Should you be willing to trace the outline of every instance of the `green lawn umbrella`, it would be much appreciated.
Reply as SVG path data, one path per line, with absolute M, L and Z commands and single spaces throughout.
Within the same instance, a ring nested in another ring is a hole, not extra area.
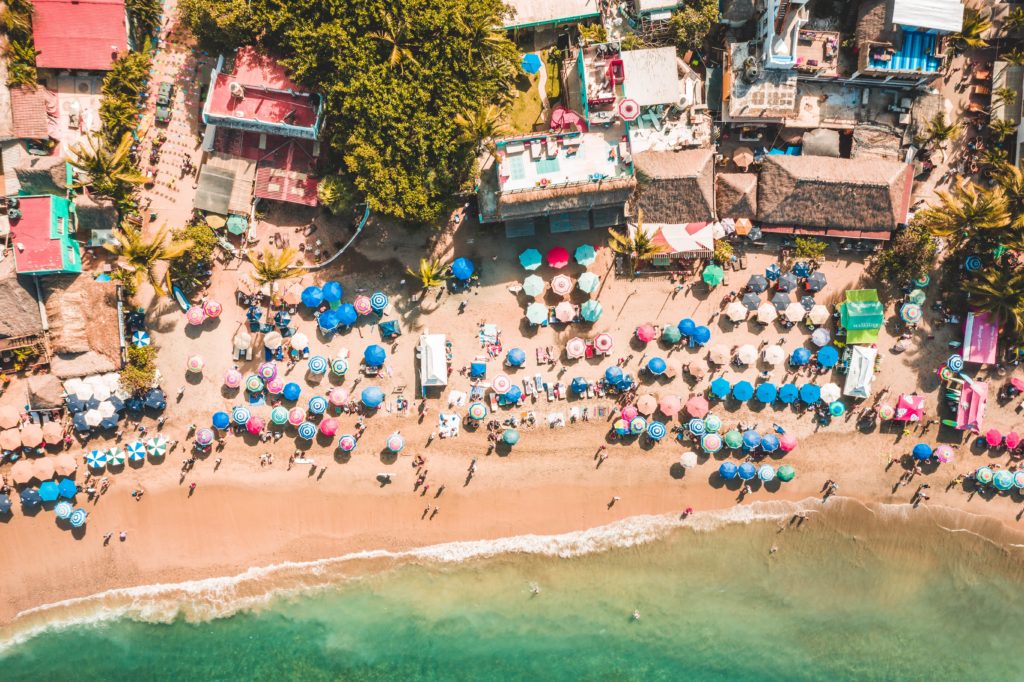
M 795 476 L 795 470 L 790 464 L 785 464 L 780 466 L 776 474 L 776 478 L 781 481 L 786 482 L 791 481 Z
M 575 251 L 574 256 L 577 263 L 586 266 L 592 264 L 596 258 L 596 252 L 593 246 L 585 244 L 578 247 Z
M 597 290 L 600 284 L 600 280 L 599 276 L 591 272 L 584 272 L 578 279 L 577 284 L 578 288 L 585 293 L 590 294 Z
M 725 272 L 719 265 L 711 264 L 704 269 L 702 277 L 704 282 L 713 287 L 717 286 L 723 282 L 725 278 Z
M 546 321 L 548 316 L 548 307 L 540 303 L 530 303 L 528 307 L 527 306 L 526 316 L 530 323 L 535 325 L 539 325 Z
M 288 410 L 280 405 L 272 409 L 270 417 L 273 424 L 280 425 L 287 423 L 289 414 Z
M 725 443 L 729 448 L 736 449 L 742 446 L 742 435 L 737 429 L 731 429 L 725 434 L 724 439 Z
M 915 288 L 908 296 L 908 302 L 918 305 L 923 305 L 926 299 L 926 294 L 921 288 Z
M 595 300 L 588 300 L 581 306 L 581 315 L 586 322 L 594 322 L 599 319 L 603 311 L 601 304 Z
M 107 450 L 108 460 L 108 464 L 119 466 L 125 464 L 125 453 L 119 446 L 113 446 Z
M 676 324 L 671 324 L 664 326 L 662 334 L 662 340 L 667 343 L 674 344 L 678 343 L 681 339 L 681 334 Z
M 519 255 L 519 261 L 522 267 L 527 270 L 535 270 L 542 264 L 543 258 L 540 252 L 536 249 L 531 248 L 526 250 Z
M 502 438 L 504 443 L 511 446 L 517 444 L 519 440 L 520 436 L 519 432 L 515 429 L 506 429 L 503 434 Z
M 537 296 L 543 293 L 545 286 L 544 280 L 539 275 L 531 275 L 526 277 L 523 283 L 523 289 L 525 294 L 529 296 Z
M 146 444 L 147 450 L 152 457 L 161 457 L 165 455 L 167 451 L 167 439 L 159 435 L 150 439 Z

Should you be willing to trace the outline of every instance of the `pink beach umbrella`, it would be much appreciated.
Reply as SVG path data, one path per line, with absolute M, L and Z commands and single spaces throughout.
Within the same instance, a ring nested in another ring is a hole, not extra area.
M 241 385 L 242 379 L 242 374 L 237 370 L 233 369 L 227 371 L 224 378 L 224 385 L 230 388 L 237 388 Z
M 614 341 L 610 334 L 602 333 L 594 338 L 594 347 L 597 352 L 604 354 L 610 353 L 614 346 Z
M 572 322 L 576 315 L 576 309 L 569 301 L 562 301 L 555 306 L 555 316 L 557 320 L 567 323 Z
M 326 436 L 333 436 L 337 433 L 338 427 L 338 420 L 329 417 L 320 422 L 319 431 Z
M 251 434 L 258 434 L 262 432 L 265 426 L 264 420 L 258 417 L 252 416 L 246 424 L 247 431 Z
M 680 412 L 681 406 L 681 399 L 677 396 L 669 394 L 669 395 L 662 396 L 659 402 L 659 409 L 662 414 L 669 418 L 673 418 Z
M 619 105 L 618 112 L 621 118 L 626 121 L 632 121 L 638 119 L 640 112 L 640 107 L 637 101 L 629 98 L 624 98 Z
M 285 384 L 282 378 L 276 377 L 266 382 L 265 387 L 268 393 L 276 395 L 281 393 Z
M 565 349 L 567 357 L 571 359 L 580 358 L 584 356 L 586 352 L 586 343 L 581 337 L 574 337 L 566 343 Z
M 692 396 L 687 402 L 685 406 L 687 413 L 693 417 L 702 418 L 708 414 L 709 408 L 708 400 L 701 396 Z
M 564 296 L 570 294 L 573 288 L 573 283 L 570 277 L 560 273 L 551 280 L 551 290 L 557 295 Z
M 642 414 L 648 416 L 654 412 L 658 405 L 657 399 L 651 394 L 644 394 L 639 397 L 636 404 L 637 406 L 637 410 Z
M 995 447 L 999 446 L 1002 442 L 1002 436 L 1001 432 L 995 429 L 991 429 L 985 433 L 985 437 L 986 443 L 991 447 Z
M 497 394 L 502 395 L 508 392 L 511 387 L 511 380 L 506 374 L 497 374 L 492 380 L 492 389 Z
M 295 427 L 305 421 L 306 414 L 304 409 L 296 407 L 289 410 L 288 422 Z
M 622 419 L 628 422 L 638 416 L 639 412 L 636 406 L 632 405 L 627 405 L 622 409 L 621 414 Z
M 201 306 L 192 306 L 186 313 L 187 322 L 191 325 L 196 326 L 203 324 L 206 318 L 206 314 Z
M 205 363 L 201 355 L 193 355 L 187 359 L 187 370 L 192 373 L 198 373 L 202 372 Z
M 1014 449 L 1018 448 L 1021 443 L 1021 437 L 1016 431 L 1012 431 L 1005 435 L 1004 441 L 1008 449 Z
M 779 439 L 779 447 L 784 452 L 790 452 L 796 448 L 797 444 L 797 437 L 790 433 L 783 433 Z
M 353 305 L 357 313 L 361 315 L 369 315 L 372 311 L 372 306 L 369 297 L 363 296 L 357 296 L 354 301 Z
M 344 435 L 339 438 L 338 446 L 341 451 L 350 452 L 355 449 L 357 442 L 356 438 L 351 435 Z
M 647 343 L 653 340 L 656 336 L 656 332 L 652 324 L 646 323 L 636 327 L 636 335 L 639 340 L 644 343 Z
M 271 362 L 264 362 L 259 365 L 257 373 L 265 382 L 275 378 L 277 375 L 277 368 L 275 363 Z
M 949 445 L 940 445 L 935 448 L 933 455 L 942 463 L 947 463 L 953 461 L 954 457 L 954 451 Z
M 205 302 L 203 306 L 203 310 L 206 316 L 210 318 L 217 318 L 223 310 L 223 306 L 217 301 L 211 299 Z
M 386 442 L 386 446 L 389 451 L 396 453 L 400 452 L 403 448 L 405 443 L 404 439 L 397 431 L 389 436 Z
M 547 252 L 546 257 L 547 264 L 551 267 L 557 269 L 564 267 L 569 263 L 570 255 L 566 248 L 558 246 L 553 248 Z
M 349 391 L 342 387 L 334 387 L 328 394 L 328 400 L 332 406 L 341 406 L 347 403 L 349 398 Z

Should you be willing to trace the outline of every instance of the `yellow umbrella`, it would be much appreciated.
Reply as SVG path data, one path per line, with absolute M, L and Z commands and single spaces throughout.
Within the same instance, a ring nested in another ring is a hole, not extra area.
M 209 226 L 214 229 L 222 228 L 226 226 L 226 219 L 221 216 L 213 214 L 208 214 L 206 217 L 206 221 Z

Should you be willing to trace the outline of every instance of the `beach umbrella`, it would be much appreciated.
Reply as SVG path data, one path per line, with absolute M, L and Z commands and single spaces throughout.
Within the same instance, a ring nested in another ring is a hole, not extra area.
M 663 374 L 666 368 L 666 364 L 665 360 L 659 357 L 652 357 L 647 364 L 647 370 L 653 375 L 657 376 Z
M 334 406 L 341 406 L 347 403 L 349 398 L 349 391 L 342 387 L 335 387 L 330 390 L 327 397 L 329 403 Z
M 505 400 L 510 403 L 517 403 L 521 400 L 522 396 L 522 389 L 515 385 L 513 385 L 504 395 Z
M 786 355 L 784 349 L 780 346 L 776 344 L 766 346 L 762 353 L 762 357 L 765 363 L 774 366 L 784 362 Z
M 388 437 L 386 441 L 386 448 L 393 453 L 399 453 L 404 447 L 405 443 L 404 439 L 399 432 L 395 432 Z
M 710 414 L 705 417 L 704 421 L 705 431 L 708 433 L 716 433 L 721 429 L 722 425 L 721 419 L 717 416 L 713 414 Z
M 1015 431 L 1011 431 L 1004 436 L 1004 442 L 1008 449 L 1014 450 L 1020 445 L 1021 441 L 1021 436 Z
M 370 304 L 373 311 L 381 313 L 385 310 L 388 305 L 389 301 L 388 297 L 382 292 L 374 292 L 370 298 Z
M 306 420 L 306 411 L 300 407 L 295 407 L 288 411 L 288 421 L 292 426 L 297 426 Z
M 710 387 L 710 392 L 717 398 L 722 399 L 727 398 L 731 390 L 731 386 L 728 380 L 724 379 L 722 376 L 712 381 Z
M 38 459 L 32 460 L 32 476 L 41 481 L 50 479 L 55 476 L 55 468 L 53 458 L 42 457 Z
M 795 366 L 802 366 L 808 364 L 811 354 L 809 350 L 805 348 L 799 347 L 792 352 L 790 359 L 790 363 Z
M 288 422 L 289 414 L 289 410 L 281 406 L 275 406 L 270 413 L 270 419 L 273 424 L 278 425 L 282 425 Z
M 744 462 L 739 465 L 737 473 L 742 480 L 750 480 L 756 477 L 757 472 L 755 466 L 749 462 Z
M 310 357 L 307 363 L 307 370 L 310 374 L 317 375 L 321 375 L 325 374 L 328 368 L 329 364 L 326 358 L 320 355 L 317 355 Z
M 827 346 L 831 339 L 831 335 L 829 331 L 822 327 L 815 329 L 811 336 L 811 340 L 813 344 L 819 347 Z
M 638 408 L 634 405 L 627 405 L 621 409 L 620 413 L 620 417 L 628 422 L 639 414 Z
M 678 323 L 677 328 L 683 336 L 691 336 L 697 328 L 697 326 L 694 320 L 690 318 L 684 318 Z
M 629 422 L 625 419 L 617 419 L 613 424 L 613 429 L 617 435 L 622 436 L 626 436 L 629 432 Z
M 756 293 L 763 293 L 769 288 L 768 280 L 764 275 L 756 274 L 750 277 L 747 283 L 747 288 Z
M 758 351 L 756 347 L 751 344 L 744 344 L 737 349 L 736 354 L 736 358 L 739 363 L 744 365 L 748 365 L 756 362 L 758 355 Z
M 733 301 L 727 305 L 724 312 L 725 316 L 731 321 L 735 323 L 741 322 L 747 318 L 749 311 L 740 301 Z
M 762 439 L 761 435 L 754 430 L 750 429 L 751 430 L 744 431 L 742 435 L 743 445 L 744 449 L 748 450 L 752 450 L 760 446 Z
M 75 528 L 79 528 L 85 525 L 88 515 L 85 509 L 80 508 L 76 508 L 68 515 L 68 520 L 71 526 Z
M 711 330 L 706 326 L 701 325 L 696 328 L 691 338 L 697 344 L 701 346 L 705 345 L 711 338 Z
M 224 385 L 230 388 L 237 388 L 241 385 L 242 379 L 242 375 L 238 370 L 232 369 L 225 372 Z
M 375 386 L 371 386 L 364 389 L 361 394 L 361 402 L 367 407 L 373 409 L 379 407 L 384 400 L 384 395 L 382 390 Z
M 203 324 L 206 319 L 206 315 L 202 308 L 198 306 L 192 306 L 186 313 L 186 318 L 189 325 L 196 326 Z
M 992 482 L 994 474 L 993 470 L 987 466 L 982 466 L 977 469 L 975 473 L 975 478 L 977 482 L 983 485 L 987 485 Z
M 775 306 L 771 303 L 762 303 L 757 310 L 757 321 L 763 324 L 769 324 L 777 318 L 779 313 Z
M 757 476 L 761 481 L 766 482 L 774 480 L 776 476 L 776 472 L 773 466 L 767 463 L 761 465 L 757 470 Z
M 186 362 L 186 368 L 189 373 L 201 373 L 205 365 L 205 362 L 202 356 L 198 355 L 191 355 Z
M 125 461 L 125 453 L 119 446 L 112 446 L 107 450 L 108 460 L 108 465 L 117 466 L 122 466 Z
M 346 303 L 341 303 L 335 311 L 339 326 L 350 327 L 357 321 L 358 314 L 353 304 Z
M 687 469 L 696 467 L 698 463 L 698 457 L 696 453 L 692 451 L 688 451 L 682 454 L 679 460 L 680 465 Z
M 32 463 L 29 459 L 21 459 L 14 464 L 9 472 L 9 475 L 13 483 L 26 483 L 34 477 Z
M 811 273 L 810 265 L 804 261 L 798 261 L 794 266 L 792 272 L 795 277 L 800 278 L 807 278 Z
M 947 463 L 953 460 L 954 456 L 954 451 L 949 445 L 940 445 L 934 449 L 934 455 L 940 463 Z
M 815 307 L 816 303 L 812 295 L 805 295 L 800 297 L 800 304 L 808 313 Z
M 777 281 L 781 274 L 781 269 L 779 265 L 775 263 L 771 263 L 765 270 L 765 274 L 766 278 L 770 281 Z
M 302 290 L 300 299 L 303 305 L 309 308 L 317 308 L 324 302 L 324 295 L 322 289 L 317 286 L 308 286 Z
M 340 317 L 336 311 L 332 310 L 327 310 L 320 314 L 317 320 L 318 327 L 325 332 L 329 332 L 335 329 L 340 323 Z
M 147 451 L 151 457 L 157 458 L 162 457 L 166 454 L 168 446 L 168 442 L 166 438 L 161 435 L 157 435 L 149 440 L 146 444 Z
M 245 382 L 245 387 L 247 391 L 254 393 L 258 393 L 264 390 L 265 385 L 263 379 L 259 376 L 255 374 L 251 374 L 246 377 Z
M 506 355 L 506 362 L 509 366 L 516 367 L 522 367 L 526 360 L 526 354 L 521 348 L 511 348 Z
M 789 321 L 795 324 L 800 322 L 806 314 L 806 310 L 799 302 L 790 302 L 783 312 L 784 317 Z
M 686 412 L 693 417 L 698 418 L 702 418 L 707 415 L 709 408 L 708 400 L 701 396 L 694 396 L 687 400 L 685 406 Z
M 265 427 L 265 421 L 257 416 L 252 416 L 246 424 L 246 429 L 250 434 L 257 435 L 263 431 Z
M 65 397 L 65 407 L 70 414 L 77 414 L 84 411 L 86 409 L 85 402 L 83 401 L 75 395 L 70 394 Z
M 742 434 L 736 429 L 731 429 L 724 434 L 724 442 L 726 446 L 732 449 L 736 449 L 741 447 L 743 443 Z
M 468 412 L 468 416 L 472 419 L 478 421 L 482 420 L 487 417 L 488 412 L 487 407 L 481 402 L 474 402 L 469 405 Z
M 1004 469 L 996 472 L 993 478 L 993 485 L 997 490 L 1004 491 L 1008 491 L 1013 487 L 1014 481 L 1014 473 Z
M 73 510 L 73 506 L 72 503 L 66 500 L 62 500 L 55 505 L 54 510 L 55 517 L 64 521 L 69 518 Z
M 101 468 L 107 464 L 107 455 L 105 451 L 97 449 L 94 449 L 87 453 L 85 459 L 86 463 L 89 468 Z
M 130 462 L 137 462 L 144 461 L 146 454 L 146 449 L 144 444 L 140 441 L 135 440 L 129 443 L 126 447 L 127 457 Z M 201 432 L 210 431 L 212 437 L 212 431 L 206 428 L 198 430 Z M 199 434 L 197 431 L 197 441 L 199 438 Z M 212 443 L 213 437 L 210 438 L 210 443 Z
M 322 300 L 330 304 L 334 304 L 341 301 L 343 294 L 343 287 L 339 282 L 331 280 L 324 283 L 321 288 Z
M 741 380 L 732 386 L 732 395 L 734 399 L 743 402 L 750 400 L 754 394 L 754 389 L 750 382 L 745 380 Z
M 777 287 L 780 292 L 790 292 L 798 286 L 798 278 L 792 273 L 785 273 L 778 278 Z
M 354 308 L 359 315 L 369 315 L 373 310 L 371 303 L 370 298 L 364 295 L 361 295 L 356 297 L 353 303 Z
M 319 427 L 320 433 L 326 436 L 332 437 L 336 434 L 339 427 L 338 421 L 334 418 L 328 417 L 321 421 Z
M 985 436 L 986 444 L 990 447 L 998 447 L 1002 442 L 1002 435 L 1000 431 L 996 429 L 991 429 L 986 432 Z
M 647 393 L 642 395 L 637 399 L 636 408 L 639 413 L 645 415 L 651 415 L 657 408 L 657 400 L 654 395 Z
M 328 407 L 328 402 L 326 398 L 321 396 L 313 396 L 308 402 L 308 412 L 315 415 L 321 415 L 325 413 Z
M 227 429 L 230 424 L 230 416 L 227 412 L 220 411 L 213 413 L 211 420 L 213 427 L 222 430 Z
M 831 315 L 827 307 L 821 304 L 817 304 L 812 307 L 808 313 L 808 318 L 811 323 L 817 325 L 823 325 L 830 319 Z
M 587 300 L 581 307 L 581 315 L 584 320 L 588 322 L 596 322 L 600 317 L 603 311 L 603 308 L 599 302 L 595 300 Z
M 579 377 L 574 377 L 570 384 L 570 390 L 577 395 L 581 395 L 585 393 L 589 385 L 586 379 Z
M 687 424 L 687 429 L 691 434 L 699 436 L 703 435 L 707 432 L 704 420 L 701 418 L 693 417 Z
M 529 304 L 526 311 L 526 316 L 529 322 L 534 325 L 539 325 L 544 323 L 548 318 L 548 307 L 543 304 L 534 302 Z
M 566 266 L 569 262 L 570 257 L 568 252 L 564 247 L 556 246 L 549 250 L 546 255 L 545 259 L 549 267 L 559 269 Z
M 771 298 L 771 304 L 775 309 L 777 313 L 782 314 L 789 306 L 792 301 L 791 297 L 787 293 L 778 292 Z
M 570 294 L 574 286 L 572 280 L 568 275 L 560 274 L 551 279 L 551 291 L 557 295 L 564 296 Z
M 581 337 L 574 337 L 566 343 L 565 349 L 567 358 L 572 359 L 583 357 L 586 353 L 586 343 Z
M 85 423 L 90 427 L 97 427 L 103 419 L 103 416 L 98 409 L 89 409 L 83 415 Z
M 721 478 L 725 480 L 731 480 L 737 477 L 738 470 L 736 465 L 732 462 L 726 461 L 719 466 L 718 473 Z
M 920 289 L 914 289 L 907 297 L 907 301 L 911 303 L 919 306 L 923 305 L 926 299 L 926 295 L 924 291 Z
M 254 322 L 261 320 L 263 315 L 263 310 L 256 306 L 250 306 L 247 311 L 246 317 L 249 321 Z
M 521 253 L 518 258 L 522 267 L 527 270 L 535 270 L 541 266 L 543 260 L 541 254 L 537 249 L 531 248 Z
M 670 418 L 679 413 L 681 408 L 681 399 L 677 396 L 669 394 L 661 397 L 658 403 L 658 410 L 667 417 Z
M 84 413 L 80 413 L 72 415 L 72 423 L 76 432 L 82 433 L 90 431 L 91 427 L 86 421 Z M 4 446 L 5 450 L 15 449 L 20 446 L 20 437 L 16 430 L 9 430 L 0 433 L 0 442 L 6 439 L 13 435 L 17 440 L 13 446 L 14 447 Z
M 20 431 L 15 428 L 0 431 L 0 446 L 3 450 L 12 451 L 22 448 L 21 441 Z M 73 417 L 76 420 L 84 416 L 80 414 Z M 88 424 L 85 429 L 88 430 Z
M 46 481 L 41 483 L 37 491 L 41 500 L 45 502 L 52 502 L 57 500 L 59 495 L 59 491 L 57 483 L 53 481 Z
M 317 426 L 311 422 L 305 421 L 297 425 L 297 433 L 298 437 L 304 440 L 312 440 L 315 436 L 317 432 Z
M 43 443 L 43 434 L 42 429 L 39 425 L 31 423 L 26 423 L 22 428 L 20 432 L 21 438 L 21 444 L 25 447 L 37 447 Z M 102 414 L 100 412 L 102 421 Z
M 348 367 L 348 362 L 343 358 L 336 358 L 330 362 L 330 369 L 332 373 L 337 376 L 343 376 L 347 373 Z
M 211 318 L 217 318 L 223 312 L 223 305 L 216 300 L 210 299 L 203 304 L 203 310 L 206 317 Z
M 806 283 L 807 289 L 813 292 L 818 292 L 824 289 L 827 284 L 827 279 L 821 271 L 817 271 L 806 277 Z
M 723 442 L 721 436 L 716 433 L 706 433 L 701 439 L 701 444 L 702 448 L 705 452 L 712 453 L 718 452 L 722 447 Z
M 913 283 L 914 287 L 923 288 L 927 287 L 930 283 L 931 279 L 928 274 L 923 274 L 922 276 L 914 280 Z
M 607 383 L 614 385 L 619 384 L 623 379 L 624 375 L 622 369 L 617 366 L 609 366 L 605 371 L 604 376 Z M 496 392 L 499 392 L 496 388 Z
M 284 387 L 281 394 L 285 401 L 294 401 L 299 398 L 301 391 L 301 387 L 296 382 L 288 382 Z
M 0 514 L 5 516 L 10 514 L 12 507 L 12 503 L 9 495 L 5 494 L 0 494 Z
M 555 306 L 554 314 L 556 319 L 561 322 L 566 323 L 572 322 L 577 314 L 575 308 L 569 301 L 562 301 Z
M 588 244 L 583 244 L 575 249 L 574 258 L 578 264 L 585 266 L 592 264 L 596 259 L 596 252 L 594 247 Z
M 795 476 L 795 470 L 790 464 L 783 464 L 777 471 L 776 475 L 779 480 L 783 482 L 790 482 Z
M 744 294 L 740 300 L 740 304 L 747 310 L 751 312 L 757 311 L 761 304 L 761 301 L 758 295 L 752 292 L 749 292 Z
M 1013 473 L 1013 485 L 1019 489 L 1024 489 L 1024 470 L 1019 470 Z
M 842 392 L 841 388 L 836 384 L 831 382 L 822 386 L 820 392 L 821 401 L 822 400 L 830 403 L 840 399 Z
M 506 429 L 502 435 L 502 439 L 505 444 L 512 446 L 518 443 L 520 438 L 519 430 L 514 429 Z
M 533 274 L 526 277 L 523 282 L 523 291 L 528 296 L 535 297 L 540 295 L 543 293 L 545 286 L 544 280 L 538 275 Z
M 630 433 L 633 435 L 638 435 L 646 431 L 647 421 L 643 416 L 634 416 L 629 423 Z
M 43 500 L 38 490 L 31 488 L 27 488 L 20 493 L 20 501 L 23 506 L 30 509 L 40 506 Z
M 730 347 L 722 344 L 717 344 L 710 348 L 707 358 L 709 362 L 720 365 L 726 365 L 730 360 L 731 354 L 732 352 Z
M 802 401 L 808 404 L 814 404 L 820 400 L 820 389 L 817 385 L 808 383 L 801 386 L 799 390 L 800 398 Z
M 214 432 L 208 428 L 201 428 L 196 431 L 195 437 L 195 441 L 199 446 L 204 447 L 211 445 L 215 438 Z
M 776 400 L 778 394 L 778 390 L 774 383 L 768 382 L 758 385 L 755 392 L 755 396 L 758 401 L 766 404 L 770 404 Z
M 374 367 L 379 367 L 383 365 L 386 359 L 386 350 L 377 344 L 370 344 L 364 351 L 364 361 L 367 366 Z
M 921 307 L 911 303 L 904 303 L 900 309 L 900 316 L 902 320 L 908 324 L 916 324 L 921 321 L 923 314 Z
M 912 455 L 914 459 L 924 461 L 930 459 L 933 454 L 933 449 L 928 444 L 922 443 L 917 443 L 912 450 Z
M 512 385 L 511 379 L 506 374 L 498 374 L 492 379 L 491 386 L 494 393 L 501 395 L 505 394 L 511 389 Z
M 878 406 L 878 415 L 880 419 L 884 420 L 888 420 L 892 419 L 895 415 L 895 410 L 891 404 L 883 403 Z
M 600 285 L 600 280 L 599 276 L 591 272 L 585 272 L 577 279 L 576 286 L 585 293 L 590 294 L 597 290 Z
M 842 416 L 846 410 L 845 404 L 840 401 L 832 401 L 828 407 L 829 412 L 831 416 L 836 417 Z
M 959 372 L 963 370 L 964 365 L 964 361 L 962 356 L 958 354 L 953 354 L 946 360 L 946 366 L 951 370 L 955 372 Z
M 285 383 L 281 377 L 275 377 L 265 383 L 265 388 L 268 393 L 274 395 L 279 395 L 283 390 Z
M 721 267 L 715 264 L 709 264 L 704 269 L 702 276 L 703 281 L 711 287 L 715 287 L 721 284 L 725 278 L 725 272 Z
M 132 345 L 138 348 L 149 346 L 151 343 L 151 337 L 147 332 L 139 330 L 141 331 L 136 331 L 132 334 L 131 341 Z
M 276 350 L 282 347 L 283 343 L 283 336 L 278 332 L 274 331 L 265 334 L 263 338 L 265 347 L 270 350 Z M 248 342 L 239 346 L 242 348 L 248 348 Z M 238 347 L 237 342 L 235 347 Z
M 61 453 L 53 458 L 53 462 L 55 473 L 64 476 L 69 476 L 75 473 L 77 469 L 77 462 L 74 456 L 69 453 Z
M 251 411 L 247 408 L 243 406 L 234 406 L 231 413 L 233 423 L 237 425 L 245 425 L 251 417 Z
M 338 444 L 339 451 L 350 452 L 354 450 L 357 444 L 357 439 L 352 435 L 346 434 L 339 437 Z

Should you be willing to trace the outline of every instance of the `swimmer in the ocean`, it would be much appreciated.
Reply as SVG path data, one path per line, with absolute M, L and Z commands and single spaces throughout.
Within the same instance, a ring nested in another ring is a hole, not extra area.
M 540 594 L 541 590 L 540 585 L 535 582 L 530 583 L 530 589 L 531 595 L 535 596 Z
M 639 621 L 641 616 L 639 610 L 635 609 L 632 614 L 632 619 L 635 621 Z

